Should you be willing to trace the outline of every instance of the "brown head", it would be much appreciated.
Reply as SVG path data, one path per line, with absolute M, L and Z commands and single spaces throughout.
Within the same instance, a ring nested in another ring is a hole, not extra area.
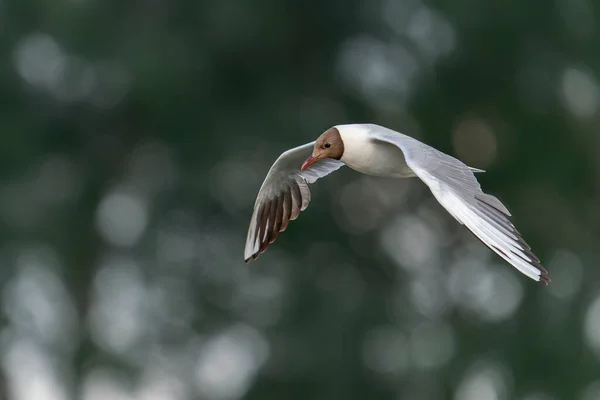
M 325 158 L 340 160 L 344 152 L 344 144 L 340 134 L 337 128 L 333 127 L 327 130 L 318 137 L 314 145 L 312 155 L 306 159 L 301 168 L 302 171 L 318 160 Z

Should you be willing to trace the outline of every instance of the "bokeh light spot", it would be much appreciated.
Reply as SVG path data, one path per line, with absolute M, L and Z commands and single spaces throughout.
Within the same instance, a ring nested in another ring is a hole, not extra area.
M 99 346 L 109 352 L 124 356 L 129 351 L 139 344 L 145 331 L 143 327 L 147 321 L 147 306 L 146 289 L 138 265 L 134 260 L 118 257 L 108 257 L 96 275 L 94 282 L 94 288 L 89 319 L 89 324 L 92 337 Z
M 571 66 L 563 71 L 561 93 L 565 107 L 574 116 L 581 119 L 586 119 L 591 117 L 596 114 L 600 97 L 600 89 L 597 81 L 590 71 L 586 69 Z
M 585 340 L 590 348 L 595 352 L 596 356 L 600 359 L 600 293 L 597 293 L 596 297 L 589 304 L 585 313 L 583 327 Z
M 521 303 L 524 294 L 523 281 L 516 273 L 508 269 L 509 265 L 495 263 L 491 264 L 469 257 L 455 263 L 450 269 L 449 289 L 452 296 L 459 307 L 470 315 L 474 316 L 484 321 L 495 322 L 504 320 L 512 316 L 517 310 Z
M 398 265 L 412 272 L 419 272 L 425 264 L 434 257 L 435 252 L 439 246 L 439 241 L 436 232 L 431 229 L 421 218 L 411 215 L 395 218 L 382 232 L 381 237 L 381 243 L 385 251 L 396 261 Z
M 146 202 L 136 195 L 130 192 L 121 190 L 115 190 L 106 194 L 99 205 L 96 217 L 96 221 L 99 232 L 104 240 L 112 245 L 120 247 L 130 247 L 136 244 L 144 232 L 148 223 L 148 211 Z
M 460 382 L 456 390 L 454 400 L 506 400 L 510 399 L 509 384 L 504 368 L 500 365 L 496 363 L 490 362 L 477 361 L 468 368 L 463 378 Z
M 402 374 L 407 370 L 409 361 L 409 344 L 407 339 L 403 333 L 398 330 L 388 326 L 381 326 L 370 330 L 364 340 L 362 352 L 365 366 L 379 374 L 386 375 L 398 376 Z
M 426 369 L 439 368 L 449 361 L 455 352 L 455 341 L 453 328 L 445 323 L 437 323 L 425 322 L 415 327 L 410 337 L 412 359 L 416 367 Z
M 201 353 L 198 359 L 195 372 L 197 389 L 202 398 L 213 400 L 230 399 L 241 399 L 248 389 L 258 371 L 266 361 L 269 354 L 269 344 L 261 333 L 248 326 L 239 325 L 213 337 L 203 344 Z
M 60 365 L 54 364 L 51 356 L 42 347 L 24 339 L 16 339 L 2 355 L 2 365 L 8 379 L 8 389 L 11 399 L 16 400 L 68 400 L 69 398 L 64 382 L 65 376 L 59 372 Z

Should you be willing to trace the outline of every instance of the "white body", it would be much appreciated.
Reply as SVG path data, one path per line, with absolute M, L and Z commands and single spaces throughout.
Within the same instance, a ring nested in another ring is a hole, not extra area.
M 362 125 L 358 126 L 354 125 L 338 125 L 337 128 L 344 143 L 344 152 L 341 161 L 349 167 L 359 172 L 370 175 L 395 178 L 407 178 L 417 176 L 407 164 L 403 152 L 396 146 L 377 141 L 369 136 L 369 130 Z

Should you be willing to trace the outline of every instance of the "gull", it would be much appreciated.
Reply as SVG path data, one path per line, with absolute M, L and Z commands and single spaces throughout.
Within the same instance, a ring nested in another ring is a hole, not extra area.
M 257 258 L 300 213 L 306 209 L 311 199 L 309 185 L 344 166 L 364 174 L 398 179 L 418 177 L 427 185 L 438 202 L 461 224 L 465 226 L 483 243 L 499 256 L 526 276 L 545 285 L 550 282 L 547 271 L 509 219 L 510 211 L 494 196 L 483 192 L 474 174 L 485 171 L 467 166 L 461 161 L 411 137 L 375 124 L 345 124 L 331 127 L 321 134 L 315 141 L 288 150 L 281 154 L 270 169 L 258 193 L 251 218 L 245 246 L 244 257 L 246 262 Z

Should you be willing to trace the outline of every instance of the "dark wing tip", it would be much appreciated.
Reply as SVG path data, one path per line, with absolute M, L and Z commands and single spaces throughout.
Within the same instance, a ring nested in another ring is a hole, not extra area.
M 540 271 L 539 282 L 544 286 L 548 286 L 551 280 L 546 269 L 541 264 L 539 259 L 531 250 L 531 248 L 509 219 L 509 214 L 505 213 L 502 209 L 506 209 L 494 196 L 484 194 L 484 196 L 477 196 L 478 203 L 480 206 L 480 210 L 499 228 L 506 229 L 516 236 L 516 244 L 518 244 L 524 256 L 514 253 L 536 269 Z
M 257 259 L 260 254 L 266 251 L 268 247 L 271 243 L 275 242 L 280 233 L 286 229 L 290 220 L 294 219 L 299 215 L 303 202 L 305 202 L 299 182 L 295 181 L 289 183 L 282 191 L 271 199 L 269 199 L 260 204 L 256 216 L 256 225 L 251 237 L 254 239 L 258 237 L 257 246 L 253 254 L 247 256 L 245 263 Z
M 542 267 L 541 272 L 540 278 L 539 282 L 544 286 L 548 286 L 548 285 L 551 281 L 551 280 L 546 270 Z

